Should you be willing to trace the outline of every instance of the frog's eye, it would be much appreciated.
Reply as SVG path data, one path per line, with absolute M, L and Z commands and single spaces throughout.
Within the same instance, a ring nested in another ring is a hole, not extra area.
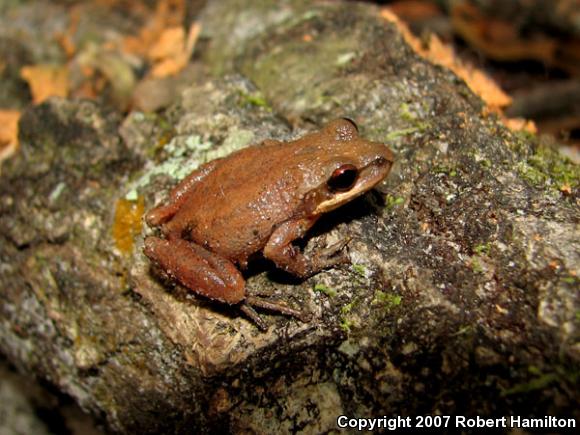
M 359 130 L 359 129 L 357 125 L 352 119 L 345 117 L 341 118 L 346 121 L 352 125 L 358 134 Z
M 327 184 L 330 190 L 336 192 L 342 192 L 350 190 L 356 182 L 358 174 L 358 169 L 354 165 L 350 164 L 345 164 L 334 170 L 331 176 L 327 182 Z

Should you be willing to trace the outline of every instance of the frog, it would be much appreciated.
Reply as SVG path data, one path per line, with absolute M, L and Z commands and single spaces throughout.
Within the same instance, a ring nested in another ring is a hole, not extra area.
M 159 272 L 197 295 L 219 302 L 239 307 L 261 330 L 266 330 L 266 324 L 253 307 L 271 310 L 303 320 L 303 313 L 288 306 L 246 294 L 246 281 L 242 272 L 246 270 L 250 259 L 260 254 L 280 269 L 300 279 L 305 279 L 348 260 L 345 255 L 340 255 L 348 242 L 342 241 L 332 246 L 307 255 L 294 243 L 304 237 L 321 216 L 362 195 L 370 190 L 387 177 L 394 162 L 393 152 L 384 144 L 363 139 L 355 122 L 348 118 L 339 118 L 328 123 L 319 130 L 288 142 L 269 139 L 204 164 L 188 175 L 170 191 L 168 200 L 146 213 L 145 221 L 151 228 L 159 230 L 161 234 L 145 237 L 143 251 Z

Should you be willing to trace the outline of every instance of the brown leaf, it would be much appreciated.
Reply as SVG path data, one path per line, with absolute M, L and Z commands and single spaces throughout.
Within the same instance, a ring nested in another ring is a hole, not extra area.
M 430 18 L 441 14 L 441 10 L 435 2 L 423 0 L 399 0 L 389 5 L 389 9 L 398 16 L 407 21 L 416 21 Z
M 453 27 L 468 43 L 492 58 L 499 60 L 539 59 L 551 65 L 554 61 L 557 47 L 556 41 L 543 35 L 534 35 L 525 39 L 518 34 L 518 29 L 511 23 L 487 16 L 469 1 L 461 0 L 453 4 L 450 13 Z

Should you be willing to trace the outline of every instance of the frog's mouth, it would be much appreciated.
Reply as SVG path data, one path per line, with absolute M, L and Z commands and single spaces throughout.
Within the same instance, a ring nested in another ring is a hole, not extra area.
M 315 209 L 313 214 L 322 214 L 333 210 L 370 190 L 385 178 L 388 174 L 392 166 L 393 162 L 384 158 L 380 158 L 373 161 L 372 163 L 360 170 L 356 181 L 352 187 L 348 190 L 343 192 L 334 192 L 328 191 L 325 196 L 328 198 L 319 203 Z

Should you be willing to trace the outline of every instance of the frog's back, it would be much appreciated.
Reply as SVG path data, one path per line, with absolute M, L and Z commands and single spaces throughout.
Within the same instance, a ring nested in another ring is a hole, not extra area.
M 292 164 L 288 158 L 290 144 L 277 144 L 264 146 L 255 146 L 247 148 L 220 160 L 213 171 L 192 189 L 185 204 L 168 224 L 168 230 L 184 230 L 193 241 L 233 261 L 244 262 L 249 255 L 262 249 L 276 226 L 295 215 L 301 199 L 296 187 L 302 183 L 300 171 L 290 170 Z

